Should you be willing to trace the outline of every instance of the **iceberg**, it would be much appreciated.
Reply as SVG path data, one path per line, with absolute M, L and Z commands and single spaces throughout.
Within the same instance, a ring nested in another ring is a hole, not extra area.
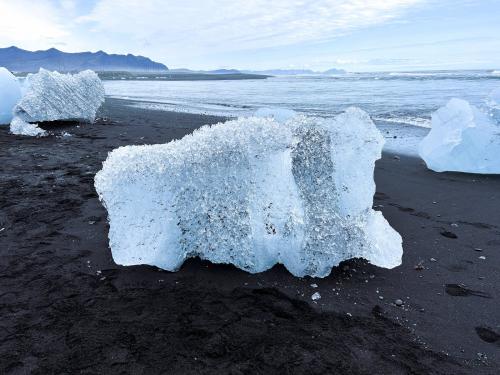
M 9 72 L 6 68 L 0 66 L 0 124 L 9 124 L 12 119 L 12 110 L 16 103 L 20 100 L 21 96 L 21 86 L 19 82 L 13 74 Z
M 28 75 L 24 84 L 24 94 L 14 107 L 13 114 L 25 122 L 38 122 L 62 120 L 81 120 L 93 122 L 97 111 L 104 101 L 104 86 L 95 72 L 88 70 L 75 74 L 61 74 L 57 72 L 51 72 L 41 68 L 38 73 Z
M 280 262 L 294 275 L 324 277 L 343 260 L 361 256 L 378 266 L 391 268 L 401 264 L 402 239 L 379 212 L 372 210 L 375 185 L 373 179 L 374 163 L 380 157 L 384 139 L 367 114 L 359 109 L 352 108 L 332 119 L 324 119 L 295 116 L 281 124 L 271 117 L 248 117 L 203 127 L 182 139 L 159 145 L 121 147 L 112 151 L 95 177 L 95 188 L 107 211 L 110 225 L 109 242 L 114 261 L 123 265 L 149 264 L 171 271 L 177 270 L 187 258 L 197 256 L 215 263 L 227 263 L 252 273 L 261 272 Z
M 451 171 L 484 174 L 500 174 L 500 126 L 495 121 L 493 115 L 486 114 L 466 101 L 459 99 L 451 99 L 446 106 L 441 108 L 432 115 L 432 126 L 430 132 L 421 142 L 419 146 L 419 154 L 430 169 L 438 172 Z

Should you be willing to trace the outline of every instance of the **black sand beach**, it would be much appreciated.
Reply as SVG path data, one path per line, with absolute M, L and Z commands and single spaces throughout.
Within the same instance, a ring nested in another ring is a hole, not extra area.
M 392 270 L 380 269 L 358 259 L 343 263 L 326 279 L 295 278 L 279 265 L 262 274 L 251 275 L 227 265 L 215 265 L 195 259 L 187 262 L 177 274 L 147 266 L 121 267 L 113 263 L 107 240 L 107 216 L 94 191 L 93 180 L 108 152 L 121 145 L 162 143 L 179 138 L 204 124 L 218 122 L 220 118 L 140 109 L 125 106 L 123 101 L 108 99 L 96 124 L 79 126 L 60 124 L 50 129 L 56 133 L 69 132 L 71 137 L 28 138 L 9 134 L 7 126 L 0 129 L 0 374 L 180 374 L 184 373 L 231 374 L 498 374 L 500 359 L 500 177 L 447 173 L 429 172 L 420 160 L 386 154 L 377 164 L 375 175 L 378 189 L 373 203 L 404 238 L 403 264 Z M 310 296 L 317 291 L 323 297 L 314 303 Z

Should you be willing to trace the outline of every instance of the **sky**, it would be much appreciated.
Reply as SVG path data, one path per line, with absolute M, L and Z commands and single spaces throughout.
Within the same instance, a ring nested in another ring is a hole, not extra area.
M 209 69 L 230 68 L 257 70 L 277 68 L 322 70 L 339 67 L 349 71 L 387 71 L 457 69 L 500 69 L 500 0 L 273 0 L 177 0 L 0 0 L 0 47 L 16 46 L 30 50 L 39 50 L 54 47 L 67 52 L 94 51 L 102 50 L 109 53 L 144 55 L 173 68 Z

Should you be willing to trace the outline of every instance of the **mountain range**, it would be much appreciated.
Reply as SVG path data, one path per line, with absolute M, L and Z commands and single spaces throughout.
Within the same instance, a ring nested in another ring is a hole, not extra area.
M 37 72 L 41 67 L 50 70 L 56 70 L 61 72 L 78 71 L 89 69 L 96 71 L 122 71 L 145 72 L 163 72 L 168 71 L 168 67 L 163 64 L 153 61 L 146 57 L 129 54 L 125 55 L 110 54 L 100 51 L 94 53 L 90 52 L 66 53 L 54 48 L 42 51 L 28 51 L 13 46 L 6 48 L 0 48 L 0 65 L 14 72 Z
M 87 69 L 102 72 L 142 72 L 182 74 L 203 74 L 227 76 L 252 75 L 277 76 L 286 75 L 335 75 L 346 74 L 344 70 L 335 68 L 320 72 L 307 69 L 273 69 L 257 71 L 251 70 L 222 69 L 212 70 L 169 69 L 166 65 L 153 61 L 145 56 L 110 54 L 102 51 L 94 52 L 87 52 L 69 53 L 53 48 L 47 50 L 29 51 L 14 46 L 6 48 L 0 48 L 0 65 L 14 72 L 36 72 L 41 68 L 63 72 L 81 71 Z

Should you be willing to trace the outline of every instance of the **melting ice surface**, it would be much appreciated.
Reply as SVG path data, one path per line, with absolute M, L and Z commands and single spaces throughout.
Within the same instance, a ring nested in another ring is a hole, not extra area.
M 498 108 L 495 108 L 498 93 L 493 93 L 490 98 L 492 102 L 491 114 L 485 113 L 466 101 L 459 99 L 451 99 L 446 106 L 441 108 L 432 115 L 432 127 L 430 132 L 422 141 L 419 147 L 419 153 L 430 169 L 440 172 L 447 171 L 488 174 L 500 174 L 500 126 L 496 120 Z
M 104 101 L 104 86 L 95 72 L 88 70 L 75 74 L 62 74 L 41 69 L 38 73 L 28 75 L 25 82 L 25 93 L 14 109 L 14 114 L 26 121 L 82 120 L 93 122 L 97 111 Z
M 322 119 L 295 115 L 279 124 L 272 116 L 242 118 L 202 128 L 180 140 L 161 145 L 121 147 L 110 153 L 101 170 L 95 177 L 95 187 L 108 212 L 110 225 L 109 238 L 114 261 L 122 265 L 149 264 L 168 270 L 177 270 L 187 258 L 198 256 L 216 263 L 229 263 L 249 272 L 262 272 L 281 262 L 293 275 L 325 277 L 331 272 L 331 268 L 347 258 L 362 257 L 379 266 L 394 267 L 401 263 L 402 248 L 400 235 L 389 225 L 380 212 L 372 210 L 375 187 L 373 179 L 374 163 L 380 157 L 384 140 L 366 113 L 356 108 L 352 108 L 334 118 Z
M 297 112 L 292 110 L 283 108 L 275 107 L 264 107 L 259 109 L 255 112 L 253 116 L 258 117 L 262 117 L 266 118 L 267 117 L 272 118 L 278 122 L 284 122 L 296 116 L 297 116 Z
M 89 70 L 74 74 L 62 74 L 41 69 L 38 73 L 28 75 L 23 85 L 23 95 L 14 107 L 12 111 L 15 116 L 11 123 L 11 133 L 25 135 L 45 135 L 44 131 L 37 126 L 34 122 L 62 120 L 82 120 L 92 122 L 95 118 L 96 112 L 104 101 L 104 88 L 97 74 Z
M 6 69 L 0 66 L 0 124 L 8 124 L 12 119 L 12 110 L 15 104 L 20 100 L 21 96 L 21 88 L 20 84 L 14 75 L 13 75 Z
M 14 117 L 11 122 L 10 127 L 10 131 L 12 134 L 30 136 L 43 136 L 47 135 L 46 131 L 42 129 L 35 123 L 30 123 L 25 121 L 18 117 Z

